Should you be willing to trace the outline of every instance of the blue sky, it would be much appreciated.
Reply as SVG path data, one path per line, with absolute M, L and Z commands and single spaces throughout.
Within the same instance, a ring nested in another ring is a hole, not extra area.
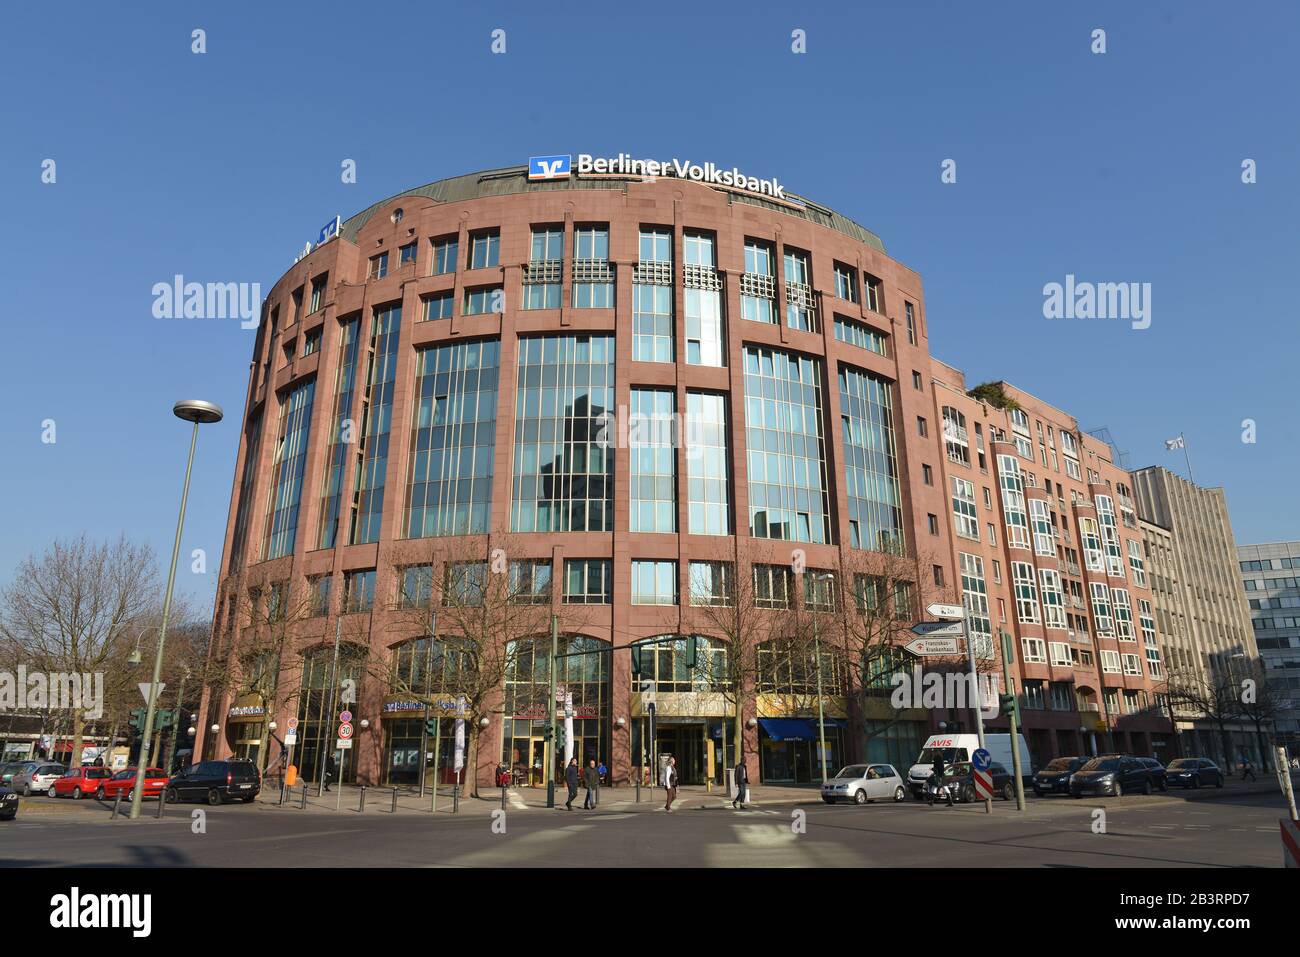
M 194 395 L 224 404 L 228 419 L 201 432 L 183 551 L 207 549 L 209 574 L 180 573 L 180 588 L 210 602 L 229 502 L 252 337 L 236 320 L 155 320 L 150 288 L 178 273 L 193 281 L 274 283 L 323 222 L 420 183 L 554 152 L 678 156 L 772 177 L 878 232 L 891 255 L 923 275 L 933 354 L 966 370 L 970 384 L 1002 377 L 1079 416 L 1083 428 L 1109 427 L 1131 466 L 1184 464 L 1162 441 L 1185 431 L 1198 482 L 1225 486 L 1239 543 L 1300 538 L 1292 485 L 1297 465 L 1294 285 L 1300 200 L 1294 97 L 1299 9 L 1294 4 L 1052 3 L 657 4 L 634 14 L 618 4 L 178 3 L 9 7 L 0 47 L 3 348 L 0 352 L 0 435 L 4 450 L 0 579 L 55 536 L 130 534 L 169 554 L 189 428 L 170 415 L 174 400 Z M 1044 320 L 1042 287 L 1070 273 L 1082 280 L 1152 283 L 1152 327 L 1138 332 L 1122 321 Z M 1258 162 L 1258 184 L 1241 184 L 1242 159 Z M 191 54 L 192 29 L 207 30 L 207 54 Z M 358 183 L 340 183 L 342 160 L 357 161 Z M 957 160 L 957 183 L 940 183 L 940 163 Z M 1107 53 L 1090 53 L 1092 29 L 1106 30 Z M 491 31 L 506 30 L 506 54 L 490 53 Z M 807 54 L 790 52 L 793 29 L 806 30 Z M 57 183 L 41 184 L 41 162 L 57 161 Z M 1257 443 L 1241 442 L 1244 418 L 1257 421 Z M 57 442 L 41 443 L 44 419 L 56 421 Z

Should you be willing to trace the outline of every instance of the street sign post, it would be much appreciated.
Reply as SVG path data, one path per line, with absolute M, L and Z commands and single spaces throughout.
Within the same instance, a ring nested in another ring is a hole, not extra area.
M 926 608 L 928 614 L 932 615 L 937 618 L 953 620 L 960 620 L 965 618 L 965 612 L 963 606 L 959 604 L 931 603 Z
M 978 769 L 973 771 L 973 775 L 976 793 L 977 797 L 987 802 L 991 801 L 994 792 L 991 771 Z
M 918 656 L 951 656 L 960 654 L 959 641 L 955 638 L 937 638 L 925 637 L 914 639 L 904 645 L 905 649 Z

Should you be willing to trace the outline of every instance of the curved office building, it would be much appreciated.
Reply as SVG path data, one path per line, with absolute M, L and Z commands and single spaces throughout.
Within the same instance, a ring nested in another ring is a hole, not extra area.
M 965 602 L 976 635 L 1027 638 L 1016 678 L 1040 686 L 1045 722 L 1023 715 L 1038 759 L 1100 746 L 1149 751 L 1162 726 L 1143 717 L 1152 685 L 1142 645 L 1113 681 L 1100 667 L 1105 631 L 1083 630 L 1090 588 L 1078 566 L 1076 510 L 1103 532 L 1101 586 L 1110 622 L 1113 576 L 1130 560 L 1110 500 L 1100 514 L 1091 501 L 1127 476 L 1069 417 L 1043 404 L 1036 436 L 1024 411 L 1016 417 L 967 397 L 957 372 L 930 360 L 920 277 L 889 258 L 877 236 L 835 212 L 742 173 L 618 158 L 556 158 L 439 181 L 385 200 L 346 220 L 280 278 L 266 300 L 254 350 L 214 621 L 213 669 L 198 754 L 277 760 L 294 721 L 292 763 L 314 781 L 327 752 L 341 756 L 343 778 L 378 785 L 491 780 L 499 764 L 523 787 L 544 784 L 546 765 L 564 753 L 605 764 L 616 786 L 675 754 L 683 783 L 722 782 L 742 743 L 752 781 L 807 782 L 851 759 L 910 761 L 930 727 L 971 727 L 969 710 L 891 709 L 887 694 L 861 693 L 861 649 L 837 638 L 836 613 L 878 598 L 912 620 L 929 601 Z M 826 612 L 814 663 L 754 635 L 801 629 L 808 611 Z M 1019 561 L 993 559 L 1006 527 L 1027 535 Z M 872 576 L 875 558 L 911 571 Z M 352 712 L 346 743 L 339 743 L 340 712 Z M 546 733 L 554 702 L 560 742 Z

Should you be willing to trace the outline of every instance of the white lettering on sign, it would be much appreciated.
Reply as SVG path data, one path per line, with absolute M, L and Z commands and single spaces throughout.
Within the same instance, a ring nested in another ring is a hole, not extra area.
M 764 179 L 747 175 L 737 168 L 723 169 L 710 162 L 698 164 L 673 158 L 669 160 L 638 159 L 620 152 L 616 157 L 605 158 L 584 154 L 578 154 L 576 170 L 578 174 L 617 175 L 639 176 L 651 178 L 667 176 L 719 186 L 730 187 L 790 202 L 784 187 L 776 178 Z

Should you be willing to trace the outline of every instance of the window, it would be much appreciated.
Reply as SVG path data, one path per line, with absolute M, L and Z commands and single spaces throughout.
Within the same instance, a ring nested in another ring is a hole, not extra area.
M 1029 536 L 1025 505 L 1024 488 L 1018 462 L 1012 455 L 997 455 L 997 462 L 1002 501 L 1007 529 L 1007 545 L 1013 548 L 1029 548 Z
M 308 436 L 314 397 L 315 379 L 310 379 L 296 386 L 280 399 L 278 440 L 274 450 L 270 492 L 265 520 L 262 559 L 268 560 L 292 554 L 295 547 L 300 503 L 307 457 Z
M 453 311 L 454 293 L 451 289 L 446 291 L 432 294 L 423 299 L 423 312 L 422 321 L 445 319 L 451 319 Z
M 868 350 L 882 356 L 888 356 L 887 335 L 859 322 L 836 314 L 834 318 L 834 332 L 837 340 Z
M 1121 665 L 1119 653 L 1115 651 L 1107 650 L 1100 650 L 1102 671 L 1106 673 L 1121 673 Z
M 753 240 L 747 240 L 745 244 L 745 271 L 741 278 L 741 302 L 743 319 L 771 324 L 776 324 L 774 269 L 774 253 L 771 245 Z
M 1047 568 L 1040 568 L 1039 575 L 1045 626 L 1050 629 L 1066 629 L 1067 625 L 1061 577 L 1058 570 Z
M 1123 667 L 1123 674 L 1133 676 L 1139 676 L 1143 675 L 1140 656 L 1136 654 L 1126 653 L 1121 655 Z
M 830 543 L 830 507 L 825 465 L 820 363 L 814 358 L 764 347 L 744 347 L 746 419 L 746 437 L 749 460 L 749 528 L 752 537 L 819 543 Z
M 1073 662 L 1070 645 L 1066 642 L 1049 642 L 1050 663 L 1054 666 L 1072 667 Z
M 499 231 L 491 230 L 470 234 L 470 256 L 469 269 L 477 269 L 495 267 L 499 265 L 499 254 L 500 242 Z
M 918 416 L 916 420 L 917 426 L 917 431 L 919 436 L 924 437 L 928 436 L 928 427 L 926 419 L 924 417 Z
M 675 392 L 671 389 L 649 389 L 633 388 L 630 393 L 630 406 L 628 420 L 628 441 L 630 500 L 629 530 L 633 532 L 673 532 L 677 531 L 675 420 Z
M 1132 610 L 1129 595 L 1126 589 L 1112 589 L 1117 638 L 1122 641 L 1135 641 L 1133 627 Z
M 415 394 L 407 470 L 404 535 L 408 538 L 454 535 L 484 534 L 488 532 L 496 439 L 496 408 L 499 379 L 499 342 L 495 339 L 465 341 L 419 349 L 416 354 Z
M 323 574 L 314 576 L 308 578 L 308 605 L 310 617 L 320 617 L 329 615 L 333 579 L 332 575 Z
M 834 277 L 836 296 L 840 299 L 857 304 L 857 285 L 855 271 L 852 267 L 836 262 L 834 266 Z
M 396 605 L 402 609 L 428 608 L 432 600 L 433 568 L 432 564 L 419 564 L 398 568 L 398 591 Z
M 978 657 L 987 658 L 993 655 L 991 625 L 982 557 L 973 554 L 959 553 L 963 605 L 966 613 L 966 625 Z
M 730 488 L 730 461 L 728 445 L 727 399 L 725 395 L 691 391 L 687 394 L 686 446 L 688 508 L 688 529 L 691 534 L 728 535 L 732 534 Z
M 368 279 L 382 279 L 388 274 L 388 252 L 383 252 L 369 259 L 369 264 Z
M 458 240 L 455 236 L 432 239 L 431 275 L 441 275 L 456 272 Z
M 674 605 L 678 604 L 677 591 L 677 562 L 670 561 L 632 560 L 632 605 Z
M 593 559 L 565 560 L 564 603 L 581 604 L 612 604 L 612 593 L 611 561 L 607 560 Z
M 503 311 L 503 293 L 501 285 L 472 287 L 465 289 L 463 314 L 467 316 L 492 313 L 499 313 Z
M 933 474 L 931 466 L 927 464 L 922 465 L 923 484 L 929 486 L 933 486 Z
M 551 598 L 552 564 L 549 559 L 526 559 L 511 562 L 509 568 L 509 593 L 511 603 L 522 604 L 550 604 Z
M 359 347 L 358 338 L 361 321 L 358 314 L 340 321 L 339 362 L 336 376 L 334 405 L 329 432 L 320 508 L 320 523 L 317 530 L 317 548 L 333 548 L 338 538 L 338 524 L 342 505 L 341 492 L 344 475 L 349 463 L 354 435 L 353 404 Z
M 1038 624 L 1040 620 L 1033 564 L 1025 562 L 1011 562 L 1018 617 L 1019 623 Z
M 609 235 L 607 226 L 582 226 L 575 229 L 575 250 L 573 268 L 572 303 L 575 308 L 614 308 L 614 276 L 609 260 Z
M 295 324 L 301 319 L 302 315 L 303 300 L 304 292 L 303 287 L 300 286 L 292 292 L 291 296 L 293 308 L 293 317 L 290 324 Z
M 1133 582 L 1137 587 L 1147 587 L 1147 580 L 1142 545 L 1139 541 L 1131 539 L 1126 542 Z
M 690 604 L 696 606 L 733 606 L 735 602 L 735 594 L 734 565 L 728 562 L 692 561 L 689 567 L 689 578 Z
M 688 364 L 725 367 L 724 326 L 721 302 L 721 282 L 714 265 L 714 242 L 711 235 L 685 233 L 683 239 L 684 258 L 683 277 L 683 295 Z
M 559 309 L 562 279 L 563 231 L 557 227 L 536 228 L 532 231 L 530 260 L 523 271 L 524 287 L 522 309 Z
M 1113 627 L 1108 587 L 1103 583 L 1090 583 L 1090 591 L 1096 630 L 1100 634 L 1108 634 L 1112 632 Z
M 418 246 L 417 242 L 413 241 L 405 245 L 399 247 L 399 265 L 404 265 L 408 263 L 414 264 L 416 262 Z
M 937 515 L 930 513 L 927 516 L 928 529 L 930 534 L 935 536 L 939 535 L 939 523 Z
M 456 562 L 446 564 L 442 598 L 442 605 L 447 606 L 479 606 L 483 604 L 488 582 L 488 566 L 486 562 Z
M 318 328 L 307 333 L 304 338 L 303 355 L 305 356 L 310 355 L 319 351 L 321 346 L 322 336 L 322 329 Z
M 1112 498 L 1106 495 L 1096 495 L 1095 500 L 1098 522 L 1105 551 L 1108 576 L 1121 578 L 1125 577 L 1123 561 Z
M 1023 637 L 1022 642 L 1022 652 L 1023 660 L 1027 663 L 1043 663 L 1047 662 L 1045 642 L 1040 638 Z
M 785 247 L 784 262 L 784 276 L 786 295 L 786 320 L 789 327 L 806 331 L 816 332 L 820 331 L 809 271 L 808 254 L 790 247 Z
M 1096 520 L 1092 518 L 1081 516 L 1079 520 L 1079 527 L 1084 552 L 1085 566 L 1089 571 L 1103 571 L 1105 566 L 1101 549 L 1101 541 Z
M 917 342 L 914 311 L 913 303 L 905 301 L 905 313 L 907 333 L 909 344 L 916 346 Z
M 914 370 L 912 373 L 912 379 L 914 390 L 923 391 L 923 380 L 920 372 Z
M 753 584 L 754 602 L 757 607 L 768 608 L 789 608 L 791 604 L 792 582 L 793 576 L 788 567 L 783 565 L 757 565 L 753 565 Z
M 581 531 L 613 531 L 613 467 L 615 448 L 604 432 L 614 408 L 614 339 L 613 335 L 529 336 L 519 340 L 512 489 L 511 531 L 536 532 Z
M 979 541 L 979 523 L 973 483 L 954 476 L 951 480 L 953 489 L 952 502 L 956 534 L 961 537 Z
M 349 544 L 364 544 L 379 541 L 387 471 L 389 435 L 401 322 L 401 308 L 399 304 L 375 309 L 372 324 L 367 370 L 360 421 L 361 460 L 356 465 L 356 483 L 353 497 Z
M 346 572 L 344 578 L 345 589 L 344 604 L 344 611 L 350 613 L 368 611 L 373 608 L 375 580 L 375 569 Z
M 829 613 L 838 610 L 838 581 L 834 573 L 824 569 L 809 569 L 804 572 L 803 583 L 804 605 L 809 610 Z
M 884 314 L 882 288 L 881 280 L 874 276 L 863 273 L 865 304 L 868 309 L 879 314 Z
M 663 362 L 674 362 L 674 348 L 672 314 L 673 291 L 672 240 L 670 231 L 658 229 L 642 229 L 639 239 L 640 258 L 634 275 L 633 294 L 633 357 L 634 361 Z
M 1028 503 L 1032 526 L 1034 550 L 1037 555 L 1048 557 L 1055 557 L 1056 553 L 1052 526 L 1048 505 L 1044 500 L 1036 498 L 1029 498 Z
M 950 461 L 960 464 L 969 466 L 970 462 L 969 441 L 965 417 L 959 410 L 945 405 L 942 409 L 943 423 L 943 431 L 946 452 Z
M 328 272 L 313 279 L 311 285 L 311 294 L 309 310 L 309 314 L 319 311 L 324 305 L 324 297 L 328 281 Z

